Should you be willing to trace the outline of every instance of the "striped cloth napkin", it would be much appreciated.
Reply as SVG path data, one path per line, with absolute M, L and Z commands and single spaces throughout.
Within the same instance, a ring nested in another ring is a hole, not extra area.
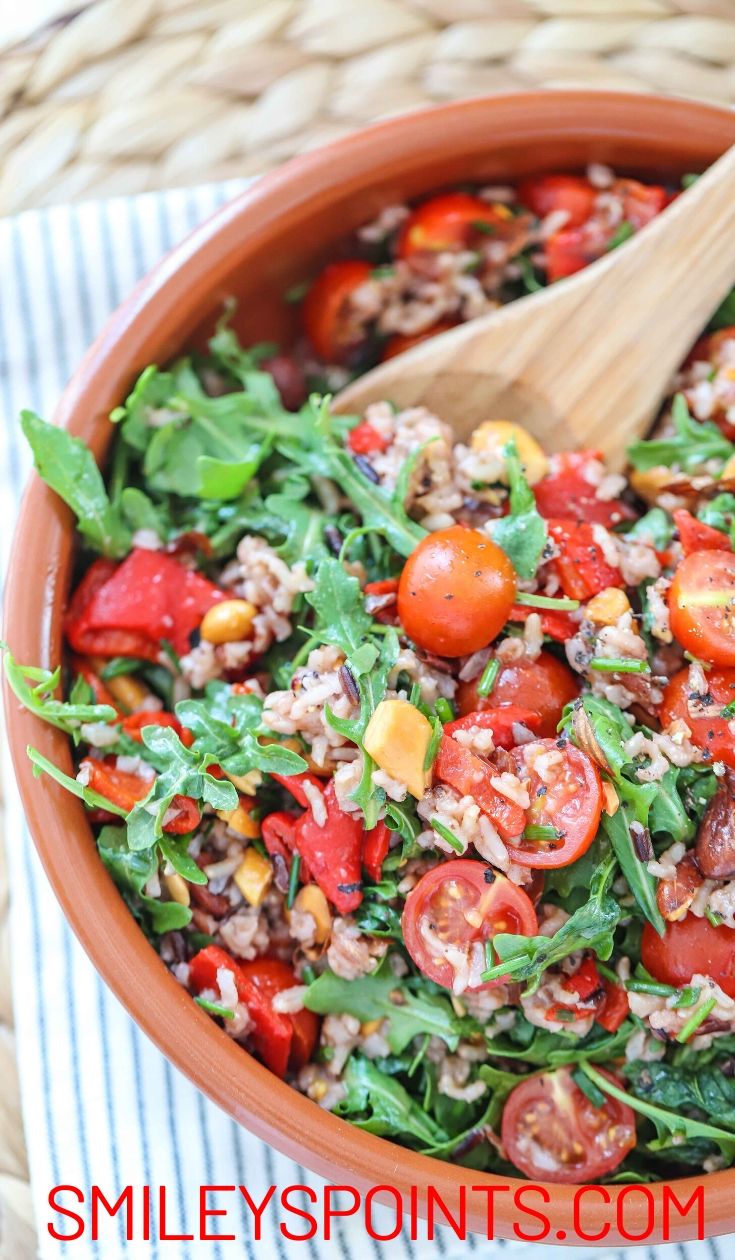
M 112 1203 L 124 1186 L 166 1186 L 169 1233 L 197 1233 L 199 1186 L 244 1184 L 259 1203 L 269 1186 L 310 1185 L 321 1195 L 322 1181 L 240 1128 L 206 1099 L 150 1044 L 98 977 L 67 926 L 37 860 L 6 765 L 8 807 L 6 839 L 11 872 L 13 983 L 23 1105 L 41 1260 L 67 1255 L 79 1260 L 226 1260 L 230 1257 L 340 1256 L 340 1260 L 389 1257 L 398 1260 L 448 1260 L 476 1252 L 486 1260 L 529 1253 L 525 1244 L 471 1238 L 461 1243 L 445 1228 L 431 1241 L 411 1241 L 405 1233 L 392 1242 L 373 1242 L 356 1219 L 337 1224 L 333 1241 L 287 1242 L 278 1230 L 278 1214 L 265 1212 L 263 1240 L 253 1241 L 252 1218 L 232 1194 L 211 1202 L 228 1210 L 228 1218 L 210 1222 L 210 1229 L 239 1236 L 236 1242 L 140 1241 L 126 1241 L 121 1217 L 102 1223 L 102 1240 L 62 1244 L 50 1238 L 48 1195 L 53 1186 L 100 1187 Z M 0 223 L 0 488 L 0 563 L 6 564 L 20 492 L 31 466 L 19 437 L 16 418 L 22 406 L 51 417 L 64 383 L 109 314 L 156 259 L 242 186 L 242 182 L 34 211 Z M 680 1260 L 719 1260 L 727 1255 L 727 1239 L 672 1249 Z M 639 1247 L 625 1253 L 630 1259 L 664 1257 L 664 1248 Z M 562 1256 L 563 1249 L 554 1245 L 538 1253 L 546 1260 Z M 391 1215 L 376 1218 L 382 1231 L 389 1232 Z M 596 1255 L 621 1259 L 623 1252 L 601 1251 Z

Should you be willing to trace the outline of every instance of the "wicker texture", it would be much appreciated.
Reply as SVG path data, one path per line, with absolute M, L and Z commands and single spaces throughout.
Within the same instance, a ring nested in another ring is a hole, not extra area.
M 681 94 L 729 104 L 735 97 L 735 5 L 732 0 L 360 0 L 161 0 L 95 0 L 74 15 L 55 22 L 29 40 L 0 54 L 0 212 L 9 213 L 29 206 L 258 173 L 296 154 L 380 117 L 453 98 L 530 87 L 591 86 Z

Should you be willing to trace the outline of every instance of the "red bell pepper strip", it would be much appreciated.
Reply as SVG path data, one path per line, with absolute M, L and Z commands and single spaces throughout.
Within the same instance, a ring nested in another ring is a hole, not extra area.
M 75 656 L 71 661 L 71 665 L 73 672 L 81 676 L 85 680 L 92 690 L 95 703 L 110 706 L 119 714 L 119 708 L 113 696 L 99 675 L 86 660 Z
M 296 801 L 304 808 L 308 808 L 310 804 L 309 798 L 303 788 L 305 782 L 309 783 L 315 788 L 322 792 L 324 786 L 321 780 L 311 772 L 306 771 L 299 774 L 287 776 L 275 773 L 270 776 L 288 790 Z
M 167 812 L 177 811 L 175 815 L 166 822 L 162 829 L 168 834 L 184 835 L 194 830 L 199 824 L 201 820 L 201 812 L 196 802 L 191 797 L 175 794 Z
M 218 993 L 217 972 L 223 968 L 229 971 L 234 979 L 239 1001 L 246 1005 L 253 1023 L 251 1035 L 253 1046 L 266 1065 L 282 1079 L 286 1074 L 293 1036 L 293 1026 L 288 1016 L 274 1011 L 272 1007 L 272 997 L 244 975 L 243 969 L 230 955 L 217 946 L 208 946 L 192 958 L 189 967 L 189 983 L 196 994 L 208 989 Z
M 563 983 L 563 987 L 574 991 L 581 1001 L 585 1001 L 602 988 L 602 981 L 594 961 L 591 957 L 586 957 L 574 974 L 566 978 Z
M 263 998 L 271 1004 L 277 994 L 298 984 L 298 980 L 291 966 L 281 960 L 269 957 L 262 957 L 239 964 L 246 982 Z M 314 1012 L 304 1009 L 284 1016 L 292 1025 L 292 1037 L 288 1062 L 291 1068 L 298 1070 L 311 1059 L 317 1040 L 320 1023 L 319 1018 Z M 256 1027 L 256 1035 L 260 1035 Z
M 307 807 L 295 826 L 294 845 L 315 881 L 341 914 L 345 914 L 357 908 L 362 900 L 362 850 L 364 829 L 359 818 L 342 810 L 338 804 L 332 779 L 325 788 L 322 781 L 308 772 L 292 776 L 273 775 L 299 802 Z M 325 823 L 317 823 L 303 788 L 305 780 L 322 793 L 327 816 Z
M 565 596 L 577 600 L 585 600 L 609 587 L 621 587 L 625 585 L 621 570 L 608 564 L 599 545 L 594 538 L 593 526 L 585 522 L 578 523 L 566 520 L 552 519 L 547 522 L 549 533 L 560 553 L 551 561 L 551 566 L 558 577 Z
M 473 727 L 492 730 L 494 745 L 508 750 L 516 746 L 512 728 L 514 724 L 522 724 L 534 732 L 540 727 L 541 719 L 538 713 L 518 706 L 508 705 L 508 706 L 471 712 L 444 725 L 444 734 L 451 736 L 456 730 L 467 730 Z
M 184 654 L 190 649 L 189 636 L 197 628 L 208 608 L 226 598 L 226 594 L 200 574 L 187 568 L 166 553 L 136 549 L 113 571 L 98 569 L 89 582 L 89 572 L 72 601 L 65 625 L 67 638 L 75 650 L 92 655 L 138 655 L 146 659 L 156 660 L 160 657 L 162 640 L 168 640 L 177 653 Z
M 513 605 L 509 618 L 511 622 L 525 622 L 531 613 L 538 612 L 541 619 L 541 625 L 543 634 L 558 642 L 565 643 L 576 634 L 579 628 L 579 621 L 574 619 L 572 615 L 562 610 L 542 610 L 523 605 Z
M 364 834 L 364 844 L 362 858 L 362 864 L 374 882 L 380 882 L 382 875 L 382 865 L 389 850 L 391 833 L 384 821 L 380 821 L 374 828 Z
M 159 710 L 144 710 L 131 714 L 123 719 L 121 724 L 123 732 L 136 742 L 142 743 L 142 737 L 141 732 L 144 727 L 152 725 L 173 728 L 184 743 L 183 734 L 183 729 L 175 715 Z M 191 739 L 191 732 L 187 733 Z
M 700 521 L 685 509 L 678 509 L 673 512 L 673 520 L 678 532 L 683 552 L 686 557 L 695 551 L 710 550 L 732 550 L 731 544 L 727 535 L 721 531 Z
M 526 813 L 521 807 L 499 792 L 491 783 L 491 779 L 499 775 L 497 769 L 444 733 L 441 740 L 437 757 L 434 766 L 434 774 L 437 779 L 452 787 L 462 795 L 471 795 L 493 823 L 502 839 L 506 840 L 520 836 L 526 827 Z
M 368 422 L 364 420 L 351 430 L 347 438 L 347 444 L 352 454 L 367 455 L 377 451 L 384 452 L 390 444 L 390 439 L 384 436 Z
M 592 462 L 601 457 L 597 451 L 565 452 L 551 457 L 549 474 L 533 487 L 539 513 L 546 519 L 568 519 L 600 524 L 608 528 L 626 519 L 633 519 L 634 514 L 628 506 L 618 500 L 601 500 L 596 497 L 595 486 L 585 477 L 585 471 Z
M 596 1015 L 596 1022 L 610 1033 L 616 1032 L 626 1018 L 629 1012 L 629 1002 L 626 990 L 622 987 L 606 980 L 602 981 L 605 991 L 605 1002 L 602 1008 Z
M 150 789 L 152 781 L 140 775 L 120 770 L 104 761 L 85 758 L 80 763 L 80 768 L 89 771 L 88 786 L 127 813 L 133 809 L 136 803 L 146 797 Z M 179 811 L 162 829 L 168 834 L 186 834 L 197 826 L 201 818 L 200 810 L 192 798 L 175 794 L 169 809 Z

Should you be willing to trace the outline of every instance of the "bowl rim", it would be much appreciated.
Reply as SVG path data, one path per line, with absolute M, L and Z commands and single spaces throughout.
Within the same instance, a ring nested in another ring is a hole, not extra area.
M 35 787 L 25 748 L 30 741 L 69 773 L 72 764 L 69 739 L 22 710 L 3 679 L 10 750 L 29 828 L 46 872 L 66 918 L 99 973 L 141 1029 L 179 1070 L 227 1113 L 277 1149 L 329 1179 L 349 1177 L 360 1190 L 383 1184 L 398 1188 L 407 1203 L 412 1186 L 436 1185 L 449 1203 L 464 1185 L 524 1187 L 524 1180 L 479 1173 L 425 1156 L 359 1129 L 328 1112 L 276 1077 L 239 1047 L 191 999 L 172 976 L 133 919 L 98 858 L 82 805 L 47 779 L 41 793 Z M 75 433 L 84 432 L 98 458 L 108 436 L 104 412 L 94 407 L 101 380 L 119 396 L 136 371 L 131 366 L 153 334 L 162 308 L 172 312 L 182 301 L 195 308 L 222 281 L 245 215 L 253 235 L 267 233 L 269 218 L 329 199 L 336 183 L 334 171 L 347 153 L 360 170 L 379 168 L 386 136 L 429 152 L 437 148 L 435 128 L 426 119 L 440 119 L 444 138 L 485 121 L 488 114 L 510 108 L 537 135 L 612 136 L 644 110 L 662 122 L 661 155 L 670 150 L 666 129 L 709 123 L 722 128 L 726 119 L 735 139 L 735 116 L 723 108 L 653 95 L 579 89 L 555 93 L 539 92 L 510 93 L 441 105 L 386 120 L 296 159 L 263 176 L 197 227 L 144 277 L 110 317 L 77 368 L 60 401 L 54 418 Z M 21 640 L 36 650 L 31 662 L 49 667 L 61 651 L 60 611 L 71 574 L 73 527 L 71 514 L 34 473 L 24 493 L 13 541 L 5 595 L 5 639 L 12 649 Z M 733 1226 L 734 1169 L 649 1185 L 659 1213 L 665 1186 L 688 1198 L 704 1181 L 707 1188 L 707 1234 L 722 1233 Z M 546 1212 L 554 1229 L 568 1226 L 576 1185 L 547 1184 Z M 495 1210 L 495 1236 L 514 1238 L 512 1208 L 500 1200 Z M 79 884 L 88 892 L 104 890 L 103 908 L 74 895 Z M 672 1226 L 672 1242 L 696 1237 L 689 1227 Z M 468 1213 L 470 1227 L 482 1232 L 483 1208 Z M 71 846 L 61 815 L 75 819 L 75 843 Z M 598 1245 L 626 1244 L 613 1229 Z M 643 1220 L 643 1207 L 629 1211 L 631 1229 Z M 605 1188 L 614 1201 L 627 1187 L 610 1185 Z M 28 581 L 28 573 L 44 575 L 42 582 Z M 39 519 L 48 522 L 47 531 L 38 530 Z

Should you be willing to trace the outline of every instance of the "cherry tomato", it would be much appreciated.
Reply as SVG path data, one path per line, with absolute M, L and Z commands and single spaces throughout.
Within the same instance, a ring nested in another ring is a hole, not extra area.
M 398 600 L 399 619 L 408 636 L 421 648 L 440 655 L 455 657 L 471 653 L 485 646 L 495 638 L 507 620 L 514 601 L 516 589 L 516 575 L 505 553 L 484 534 L 477 530 L 457 525 L 430 533 L 416 548 L 406 562 L 399 581 Z
M 550 610 L 536 609 L 523 605 L 514 604 L 509 619 L 513 622 L 525 622 L 532 613 L 538 612 L 540 616 L 542 632 L 546 636 L 560 643 L 565 643 L 576 634 L 579 628 L 579 618 L 568 612 L 561 610 Z
M 589 218 L 593 211 L 598 191 L 587 179 L 581 176 L 563 175 L 554 175 L 536 176 L 520 181 L 517 187 L 517 196 L 520 203 L 529 209 L 539 218 L 543 218 L 555 211 L 564 211 L 568 216 L 565 227 L 579 226 Z
M 500 230 L 513 218 L 506 206 L 493 205 L 469 194 L 460 192 L 442 195 L 425 202 L 414 211 L 405 222 L 399 234 L 396 249 L 398 258 L 407 258 L 419 252 L 433 252 L 456 251 L 470 246 L 475 241 Z
M 610 527 L 634 516 L 632 510 L 618 500 L 601 500 L 596 497 L 594 484 L 587 479 L 585 472 L 599 456 L 595 450 L 556 454 L 551 457 L 549 474 L 533 487 L 539 512 L 545 518 L 571 519 Z
M 349 339 L 349 329 L 344 326 L 345 309 L 351 294 L 370 278 L 371 268 L 367 262 L 356 260 L 347 260 L 328 264 L 311 286 L 303 303 L 302 316 L 305 332 L 318 355 L 327 362 L 340 363 L 355 343 Z
M 735 666 L 735 556 L 731 551 L 707 550 L 694 552 L 684 558 L 676 570 L 668 595 L 668 601 L 672 631 L 679 643 L 696 657 L 716 665 Z
M 721 708 L 735 700 L 735 669 L 711 669 L 706 674 L 707 694 L 703 697 L 696 696 L 696 703 L 704 708 L 701 716 L 693 716 L 689 709 L 689 700 L 692 690 L 689 680 L 689 669 L 684 668 L 673 676 L 665 690 L 659 715 L 662 726 L 666 727 L 676 720 L 683 720 L 690 729 L 692 742 L 695 746 L 708 752 L 713 760 L 720 760 L 735 769 L 735 739 L 729 728 L 728 720 L 719 716 L 708 716 L 707 710 L 710 706 L 717 715 Z
M 694 974 L 706 975 L 716 982 L 728 996 L 735 998 L 735 931 L 723 924 L 714 927 L 706 918 L 689 913 L 683 918 L 666 924 L 664 935 L 660 937 L 651 924 L 645 924 L 641 941 L 641 960 L 644 966 L 657 981 L 679 987 L 689 984 Z
M 719 550 L 732 551 L 729 539 L 722 531 L 700 521 L 685 509 L 678 509 L 673 512 L 673 519 L 676 526 L 684 555 L 688 556 L 694 552 L 708 550 Z
M 411 335 L 396 335 L 390 338 L 383 351 L 382 362 L 392 358 L 435 336 L 452 328 L 455 324 L 446 320 L 441 320 L 424 331 Z
M 521 836 L 525 826 L 525 812 L 520 806 L 498 791 L 491 781 L 497 776 L 497 770 L 492 764 L 462 745 L 450 736 L 443 734 L 433 769 L 435 777 L 440 781 L 452 787 L 462 796 L 472 796 L 483 812 L 490 818 L 503 840 Z
M 602 783 L 597 767 L 588 755 L 568 742 L 545 739 L 521 745 L 512 750 L 518 776 L 527 785 L 531 804 L 526 812 L 527 826 L 554 827 L 559 837 L 553 840 L 523 840 L 507 843 L 508 852 L 512 859 L 521 865 L 535 868 L 554 868 L 568 865 L 586 852 L 597 834 L 603 805 Z
M 581 270 L 594 260 L 597 254 L 589 248 L 586 235 L 583 227 L 570 227 L 553 234 L 545 243 L 544 249 L 547 278 L 550 283 L 572 275 Z
M 468 730 L 474 727 L 492 730 L 494 746 L 508 750 L 515 746 L 516 742 L 513 728 L 518 724 L 522 724 L 532 731 L 538 732 L 541 719 L 536 712 L 513 705 L 509 705 L 505 707 L 487 708 L 470 712 L 444 725 L 444 734 L 450 736 L 459 730 Z
M 188 747 L 192 737 L 189 731 L 189 742 L 184 740 L 182 727 L 175 715 L 159 710 L 144 710 L 131 714 L 123 719 L 121 724 L 123 732 L 136 742 L 142 743 L 142 731 L 144 727 L 152 725 L 172 728 Z
M 457 993 L 465 990 L 490 989 L 503 982 L 503 977 L 482 984 L 478 977 L 485 968 L 484 942 L 499 933 L 536 935 L 537 919 L 531 900 L 522 889 L 481 862 L 465 859 L 454 859 L 440 864 L 424 874 L 407 897 L 402 916 L 402 927 L 406 948 L 420 971 L 438 984 Z
M 477 710 L 493 709 L 497 707 L 516 706 L 535 712 L 541 718 L 537 733 L 548 738 L 555 734 L 565 705 L 575 699 L 578 693 L 578 684 L 571 670 L 548 651 L 542 651 L 535 661 L 525 658 L 502 665 L 491 693 L 485 697 L 477 696 L 478 679 L 459 683 L 456 700 L 460 717 Z
M 633 179 L 623 178 L 615 181 L 614 190 L 623 200 L 623 218 L 636 230 L 642 228 L 660 213 L 667 205 L 667 192 L 662 186 L 643 184 Z
M 502 1120 L 502 1142 L 509 1160 L 533 1182 L 588 1183 L 610 1174 L 636 1144 L 635 1116 L 632 1108 L 607 1095 L 600 1108 L 591 1102 L 573 1080 L 572 1069 L 565 1067 L 531 1076 L 513 1089 L 505 1104 Z M 608 1072 L 598 1069 L 613 1085 L 618 1083 Z
M 547 521 L 549 534 L 557 546 L 559 553 L 551 562 L 553 568 L 560 581 L 565 596 L 572 599 L 585 600 L 611 586 L 622 587 L 624 582 L 620 569 L 612 566 L 605 560 L 602 549 L 595 539 L 592 525 L 560 519 Z

